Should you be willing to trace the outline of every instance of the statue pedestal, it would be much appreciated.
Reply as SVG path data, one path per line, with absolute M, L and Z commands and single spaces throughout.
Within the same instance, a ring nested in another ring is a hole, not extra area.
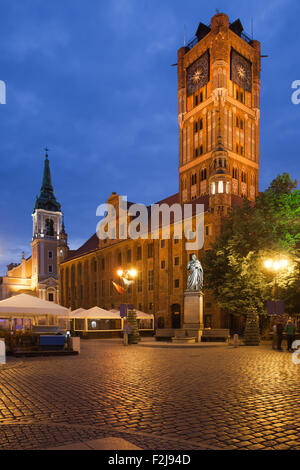
M 204 327 L 203 308 L 203 293 L 200 291 L 191 291 L 187 290 L 184 294 L 184 320 L 183 329 L 185 330 L 188 337 L 195 337 L 197 342 L 201 342 L 201 338 L 203 331 Z

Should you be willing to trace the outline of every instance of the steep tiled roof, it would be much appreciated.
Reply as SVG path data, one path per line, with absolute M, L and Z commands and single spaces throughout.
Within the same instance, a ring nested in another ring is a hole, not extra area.
M 90 253 L 98 249 L 99 244 L 99 240 L 95 232 L 79 249 L 70 251 L 68 258 L 64 262 L 72 260 Z M 209 196 L 207 195 L 191 201 L 192 206 L 193 210 L 193 214 L 195 214 L 196 206 L 198 204 L 204 204 L 204 211 L 207 211 L 209 207 Z M 166 204 L 171 207 L 174 204 L 179 203 L 179 193 L 170 196 L 164 199 L 157 202 L 156 204 Z M 151 206 L 147 207 L 149 215 L 149 223 L 151 219 Z M 175 214 L 171 213 L 170 220 L 172 225 L 174 221 L 174 215 Z M 128 201 L 128 208 L 134 203 Z
M 95 233 L 79 248 L 76 250 L 70 250 L 68 258 L 64 261 L 68 261 L 70 260 L 84 255 L 96 250 L 98 247 L 99 240 L 96 233 Z

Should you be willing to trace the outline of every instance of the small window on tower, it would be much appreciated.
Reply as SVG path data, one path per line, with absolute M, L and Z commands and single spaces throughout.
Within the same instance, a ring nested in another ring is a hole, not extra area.
M 53 267 L 54 266 L 50 265 L 48 267 L 48 273 L 52 273 L 53 271 Z
M 46 237 L 47 236 L 54 236 L 54 221 L 51 219 L 46 219 L 45 224 Z
M 51 259 L 53 258 L 53 252 L 52 251 L 48 251 L 48 258 Z

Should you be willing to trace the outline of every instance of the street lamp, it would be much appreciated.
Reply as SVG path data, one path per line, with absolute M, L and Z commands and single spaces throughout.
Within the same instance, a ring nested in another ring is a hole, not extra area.
M 272 260 L 274 259 L 269 259 L 264 262 L 264 264 L 265 268 L 274 273 L 274 280 L 273 295 L 273 299 L 275 302 L 275 315 L 276 313 L 276 302 L 278 295 L 278 282 L 277 284 L 278 277 L 278 273 L 288 267 L 289 263 L 287 259 L 278 259 Z
M 140 340 L 137 324 L 136 313 L 135 309 L 132 306 L 129 310 L 127 305 L 126 307 L 127 319 L 127 324 L 124 329 L 124 345 L 128 345 L 128 342 L 137 344 Z M 120 279 L 120 285 L 122 282 L 122 286 L 115 283 L 114 284 L 117 289 L 120 295 L 124 295 L 133 284 L 138 273 L 136 269 L 133 268 L 124 270 L 120 267 L 117 271 L 117 274 Z

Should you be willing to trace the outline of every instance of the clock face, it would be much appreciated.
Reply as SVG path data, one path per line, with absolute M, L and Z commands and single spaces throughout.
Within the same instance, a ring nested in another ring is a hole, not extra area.
M 252 77 L 251 63 L 245 58 L 238 53 L 232 49 L 231 56 L 231 80 L 243 88 L 247 91 L 251 91 Z
M 209 59 L 209 52 L 208 50 L 191 65 L 187 69 L 187 95 L 189 96 L 196 92 L 205 85 L 209 82 L 209 69 L 210 65 L 209 64 L 210 60 Z

